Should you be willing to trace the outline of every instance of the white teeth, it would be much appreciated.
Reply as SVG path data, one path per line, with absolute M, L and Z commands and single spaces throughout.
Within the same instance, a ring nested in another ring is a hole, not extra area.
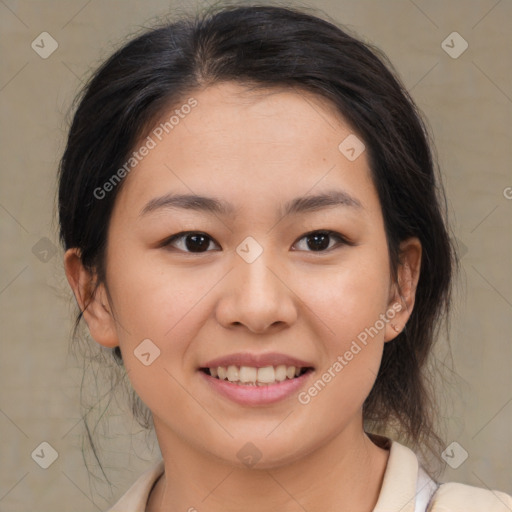
M 258 381 L 261 383 L 270 383 L 275 382 L 275 374 L 274 367 L 272 366 L 266 366 L 268 367 L 263 367 L 258 369 Z
M 237 366 L 231 365 L 227 367 L 227 378 L 230 382 L 234 382 L 239 380 L 239 370 Z
M 211 377 L 217 377 L 221 380 L 225 380 L 242 385 L 256 385 L 261 386 L 278 382 L 282 382 L 288 379 L 292 379 L 299 376 L 302 370 L 300 367 L 281 365 L 275 366 L 268 366 L 259 368 L 244 366 L 239 367 L 235 365 L 229 365 L 227 368 L 222 366 L 209 369 Z
M 239 380 L 244 383 L 246 383 L 250 382 L 255 383 L 257 380 L 257 375 L 258 371 L 257 368 L 252 367 L 242 366 L 241 368 L 240 366 L 239 376 Z
M 287 369 L 285 365 L 280 365 L 275 368 L 275 377 L 276 381 L 280 382 L 285 380 L 286 378 L 286 373 Z

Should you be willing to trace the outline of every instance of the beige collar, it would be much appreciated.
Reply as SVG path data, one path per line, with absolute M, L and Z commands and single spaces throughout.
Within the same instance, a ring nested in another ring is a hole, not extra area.
M 390 444 L 390 453 L 381 489 L 377 503 L 372 512 L 415 512 L 415 507 L 419 465 L 415 453 L 405 446 L 397 442 L 388 440 Z

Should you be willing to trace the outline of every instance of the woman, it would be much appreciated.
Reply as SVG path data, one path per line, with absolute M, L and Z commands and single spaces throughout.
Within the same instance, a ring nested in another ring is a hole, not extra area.
M 143 475 L 111 511 L 241 510 L 334 511 L 510 510 L 511 496 L 459 484 L 437 484 L 427 454 L 440 455 L 427 363 L 438 327 L 449 307 L 454 260 L 442 208 L 443 197 L 424 127 L 414 103 L 374 50 L 326 21 L 294 9 L 239 6 L 166 25 L 132 40 L 101 66 L 85 90 L 73 120 L 60 171 L 59 209 L 66 274 L 92 337 L 123 365 L 135 392 L 150 410 L 163 460 Z

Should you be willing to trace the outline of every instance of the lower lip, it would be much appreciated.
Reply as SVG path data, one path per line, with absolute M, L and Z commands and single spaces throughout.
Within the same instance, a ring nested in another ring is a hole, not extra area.
M 263 386 L 251 385 L 241 385 L 213 377 L 199 370 L 199 372 L 206 381 L 215 391 L 237 403 L 251 406 L 272 404 L 296 394 L 299 390 L 311 376 L 314 371 L 308 370 L 307 372 L 298 377 L 273 384 L 267 384 Z

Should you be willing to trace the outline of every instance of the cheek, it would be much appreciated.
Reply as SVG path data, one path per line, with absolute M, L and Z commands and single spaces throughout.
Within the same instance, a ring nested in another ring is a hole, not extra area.
M 326 267 L 315 272 L 303 273 L 294 280 L 299 284 L 297 293 L 323 324 L 328 335 L 326 339 L 332 338 L 334 343 L 344 343 L 348 340 L 356 338 L 359 333 L 374 325 L 380 314 L 385 312 L 387 306 L 389 291 L 389 274 L 387 264 L 387 258 L 379 258 L 367 250 L 355 251 L 344 261 L 334 267 Z
M 311 410 L 312 428 L 324 429 L 326 424 L 341 426 L 345 422 L 357 415 L 374 384 L 380 365 L 384 343 L 385 325 L 380 316 L 386 312 L 388 291 L 387 273 L 383 272 L 384 265 L 375 261 L 368 267 L 360 258 L 358 263 L 330 274 L 325 280 L 324 292 L 320 292 L 320 288 L 311 283 L 303 289 L 308 298 L 307 304 L 320 318 L 318 325 L 324 325 L 324 335 L 318 346 L 323 352 L 322 363 L 311 385 L 299 399 L 299 403 Z
M 151 411 L 161 411 L 162 407 L 176 410 L 185 407 L 189 399 L 179 383 L 183 381 L 180 371 L 191 363 L 186 357 L 190 342 L 197 336 L 197 327 L 205 320 L 200 316 L 203 312 L 200 300 L 215 281 L 212 275 L 200 277 L 169 267 L 165 270 L 153 263 L 144 265 L 144 257 L 131 259 L 126 259 L 116 269 L 116 278 L 111 279 L 112 297 L 121 326 L 117 330 L 125 367 L 134 390 Z M 139 347 L 146 346 L 143 352 Z M 143 355 L 149 353 L 149 357 Z
M 138 257 L 135 253 L 131 258 L 124 258 L 115 265 L 116 270 L 110 281 L 111 294 L 120 322 L 126 326 L 132 338 L 153 338 L 161 339 L 181 330 L 187 323 L 191 312 L 200 312 L 201 308 L 196 307 L 202 298 L 214 285 L 218 278 L 211 272 L 201 271 L 197 268 L 181 269 L 170 265 L 160 264 L 141 253 Z M 111 261 L 115 261 L 114 253 Z
M 362 404 L 373 386 L 380 364 L 384 342 L 385 325 L 380 316 L 385 313 L 388 304 L 389 284 L 388 261 L 387 257 L 379 257 L 382 251 L 361 250 L 353 253 L 344 263 L 324 273 L 317 272 L 315 276 L 309 274 L 302 279 L 301 293 L 305 303 L 313 311 L 324 334 L 318 349 L 323 350 L 322 365 L 318 372 L 316 385 L 307 392 L 304 401 L 316 402 L 313 407 L 329 408 L 329 403 L 335 403 L 346 412 L 350 411 L 355 412 Z M 340 409 L 332 410 L 333 421 L 339 421 Z

